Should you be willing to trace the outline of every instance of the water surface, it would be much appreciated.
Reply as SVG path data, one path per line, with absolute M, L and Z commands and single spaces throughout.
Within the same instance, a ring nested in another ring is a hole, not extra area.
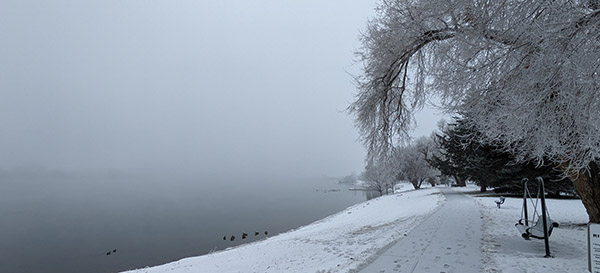
M 318 178 L 236 178 L 212 177 L 174 178 L 170 176 L 96 175 L 63 175 L 59 174 L 27 175 L 20 174 L 1 176 L 0 207 L 0 272 L 114 272 L 160 264 L 186 257 L 200 255 L 260 239 L 280 233 L 305 225 L 341 210 L 353 204 L 366 200 L 366 193 L 359 191 L 349 191 L 348 186 L 336 183 L 336 179 Z M 241 240 L 242 231 L 248 233 L 248 238 Z M 236 236 L 236 241 L 229 241 L 232 235 Z

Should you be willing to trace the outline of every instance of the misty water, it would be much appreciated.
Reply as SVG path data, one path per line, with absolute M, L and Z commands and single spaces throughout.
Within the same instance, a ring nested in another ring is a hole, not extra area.
M 112 272 L 161 264 L 186 257 L 201 255 L 261 239 L 305 225 L 341 210 L 353 204 L 366 200 L 368 193 L 360 191 L 348 191 L 349 185 L 339 184 L 335 178 L 316 178 L 198 177 L 111 175 L 71 175 L 43 173 L 34 175 L 22 174 L 2 175 L 2 189 L 0 193 L 0 272 Z M 243 231 L 249 235 L 246 239 L 241 239 Z M 235 241 L 229 241 L 232 235 L 236 236 Z

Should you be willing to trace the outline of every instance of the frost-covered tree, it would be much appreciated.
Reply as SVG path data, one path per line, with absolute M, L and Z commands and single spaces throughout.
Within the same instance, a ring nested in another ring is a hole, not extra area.
M 358 179 L 356 174 L 354 173 L 350 174 L 352 175 L 348 175 L 344 177 L 339 180 L 339 183 L 346 184 L 356 184 L 356 183 Z
M 375 18 L 370 21 L 362 39 L 362 47 L 358 55 L 364 66 L 362 74 L 357 77 L 358 95 L 349 110 L 356 115 L 356 124 L 369 151 L 369 157 L 377 157 L 390 152 L 397 142 L 405 138 L 414 122 L 413 113 L 421 107 L 428 97 L 436 96 L 441 100 L 440 107 L 449 112 L 469 112 L 478 131 L 482 132 L 483 142 L 502 143 L 503 149 L 517 156 L 518 160 L 536 160 L 541 164 L 546 159 L 556 162 L 569 177 L 580 195 L 592 222 L 600 223 L 600 195 L 599 168 L 596 161 L 600 156 L 600 74 L 600 0 L 515 1 L 449 0 L 445 1 L 423 0 L 410 1 L 398 0 L 381 0 Z
M 435 177 L 440 173 L 430 166 L 427 160 L 431 155 L 433 147 L 433 141 L 425 137 L 421 137 L 416 142 L 404 146 L 396 147 L 393 152 L 393 160 L 399 172 L 399 177 L 408 181 L 417 189 L 421 188 L 423 182 L 430 180 L 435 181 Z
M 370 161 L 365 168 L 365 170 L 362 175 L 363 181 L 367 184 L 368 188 L 377 191 L 381 195 L 389 193 L 390 189 L 393 188 L 393 183 L 395 179 L 389 161 L 385 160 L 386 161 Z

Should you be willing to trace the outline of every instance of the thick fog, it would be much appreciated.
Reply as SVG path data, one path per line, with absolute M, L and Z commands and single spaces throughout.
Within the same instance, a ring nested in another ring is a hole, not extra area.
M 373 13 L 374 1 L 186 1 L 42 1 L 6 0 L 0 3 L 0 99 L 0 170 L 29 168 L 68 171 L 98 171 L 210 173 L 342 175 L 361 171 L 365 153 L 349 115 L 344 111 L 356 92 L 350 74 L 357 74 L 361 65 L 354 63 L 354 52 L 360 45 L 357 36 Z

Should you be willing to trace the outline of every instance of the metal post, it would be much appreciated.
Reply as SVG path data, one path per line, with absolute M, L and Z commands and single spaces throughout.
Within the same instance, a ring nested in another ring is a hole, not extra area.
M 525 226 L 529 226 L 528 222 L 528 218 L 527 199 L 527 186 L 528 178 L 524 178 L 522 179 L 523 189 L 523 205 L 525 222 Z
M 547 221 L 548 221 L 546 213 L 545 192 L 544 183 L 542 177 L 537 177 L 538 183 L 538 187 L 540 188 L 541 192 L 541 199 L 543 228 L 544 234 L 545 247 L 546 255 L 543 257 L 549 258 L 547 257 L 552 257 L 550 253 L 549 242 L 549 238 Z

